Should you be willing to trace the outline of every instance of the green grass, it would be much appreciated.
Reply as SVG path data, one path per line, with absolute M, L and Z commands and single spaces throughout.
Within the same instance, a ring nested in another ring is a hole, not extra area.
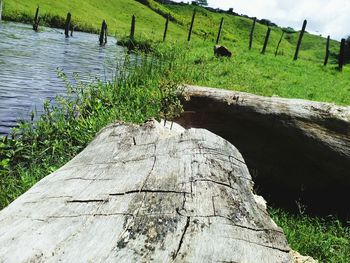
M 293 215 L 280 209 L 271 208 L 269 212 L 276 223 L 283 229 L 291 248 L 297 251 L 303 255 L 311 255 L 320 262 L 333 263 L 346 263 L 350 261 L 350 227 L 344 227 L 340 221 L 334 218 L 316 218 L 308 216 L 304 214 Z
M 31 23 L 33 19 L 37 5 L 40 5 L 40 15 L 44 17 L 46 15 L 50 17 L 58 16 L 61 26 L 68 12 L 72 12 L 72 24 L 77 25 L 79 30 L 99 32 L 101 26 L 102 20 L 105 19 L 108 25 L 109 30 L 109 34 L 114 35 L 122 36 L 129 33 L 132 14 L 136 16 L 136 38 L 146 38 L 156 40 L 161 40 L 163 35 L 163 31 L 165 23 L 165 19 L 144 5 L 133 0 L 106 0 L 102 1 L 96 0 L 66 0 L 62 1 L 42 0 L 33 1 L 31 0 L 11 0 L 9 1 L 4 1 L 3 8 L 3 13 L 4 19 L 15 21 L 23 21 Z M 169 36 L 175 39 L 184 34 L 183 29 L 173 23 L 169 28 Z M 42 21 L 50 23 L 51 21 Z
M 297 98 L 328 102 L 333 102 L 344 105 L 350 105 L 350 71 L 348 67 L 344 68 L 343 72 L 337 72 L 335 65 L 326 67 L 313 61 L 301 60 L 294 62 L 290 58 L 283 56 L 275 56 L 271 54 L 261 55 L 258 51 L 244 52 L 240 53 L 238 48 L 233 48 L 234 59 L 220 58 L 214 57 L 211 51 L 212 47 L 209 43 L 204 42 L 184 46 L 181 48 L 185 51 L 181 54 L 182 58 L 177 61 L 176 67 L 176 71 L 179 76 L 180 80 L 189 84 L 201 85 L 248 92 L 260 95 L 269 96 L 277 96 L 289 98 Z

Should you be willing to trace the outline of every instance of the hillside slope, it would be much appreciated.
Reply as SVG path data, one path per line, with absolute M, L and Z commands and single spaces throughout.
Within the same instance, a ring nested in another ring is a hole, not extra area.
M 201 7 L 185 4 L 160 4 L 153 0 L 107 0 L 103 1 L 93 0 L 82 1 L 74 0 L 53 1 L 49 0 L 36 0 L 41 8 L 42 23 L 62 28 L 67 11 L 72 13 L 73 23 L 81 30 L 98 32 L 103 18 L 107 21 L 109 28 L 109 34 L 119 37 L 128 36 L 130 29 L 131 16 L 136 15 L 136 30 L 135 37 L 140 43 L 161 42 L 165 23 L 165 17 L 170 16 L 171 20 L 165 45 L 153 45 L 157 49 L 163 49 L 164 54 L 173 52 L 174 69 L 171 75 L 166 77 L 184 83 L 244 91 L 259 95 L 268 96 L 274 95 L 291 98 L 298 98 L 350 105 L 350 80 L 349 75 L 350 69 L 347 65 L 340 74 L 337 70 L 337 64 L 336 57 L 339 51 L 339 42 L 331 41 L 331 50 L 332 56 L 327 67 L 323 66 L 325 52 L 326 38 L 306 33 L 304 37 L 298 62 L 292 60 L 299 33 L 292 30 L 284 35 L 277 57 L 273 56 L 282 33 L 282 29 L 278 27 L 273 27 L 267 51 L 263 57 L 260 53 L 267 29 L 266 25 L 257 22 L 252 50 L 248 51 L 249 36 L 252 24 L 252 20 L 246 17 L 238 16 L 224 12 L 213 12 Z M 4 0 L 4 19 L 32 23 L 36 5 L 32 0 Z M 220 21 L 223 16 L 225 20 L 221 43 L 228 47 L 233 53 L 233 60 L 216 59 L 213 54 L 213 50 Z M 192 14 L 195 8 L 197 12 L 191 42 L 187 43 L 187 36 Z
M 108 22 L 110 35 L 122 36 L 129 34 L 131 17 L 135 14 L 137 20 L 136 27 L 136 37 L 158 41 L 162 40 L 166 14 L 170 14 L 172 21 L 169 26 L 168 39 L 175 41 L 186 41 L 188 29 L 191 19 L 193 9 L 197 9 L 197 14 L 194 27 L 194 41 L 200 37 L 206 41 L 215 42 L 216 37 L 221 17 L 225 18 L 222 37 L 222 42 L 230 47 L 247 49 L 250 31 L 252 24 L 252 20 L 247 18 L 230 14 L 212 12 L 200 7 L 186 4 L 182 5 L 160 4 L 152 0 L 108 0 L 104 1 L 92 0 L 81 1 L 77 0 L 64 0 L 60 1 L 38 0 L 34 2 L 30 0 L 4 0 L 4 18 L 10 20 L 30 22 L 33 18 L 36 6 L 40 6 L 44 22 L 48 24 L 63 24 L 67 13 L 71 11 L 73 21 L 81 30 L 98 32 L 103 18 Z M 304 38 L 300 54 L 301 59 L 321 61 L 324 57 L 325 49 L 325 38 L 306 33 Z M 279 50 L 279 54 L 289 56 L 293 55 L 299 32 L 285 34 Z M 253 49 L 261 49 L 268 26 L 257 23 L 254 36 Z M 281 28 L 273 26 L 267 52 L 274 53 L 282 32 Z M 340 44 L 336 41 L 331 41 L 331 53 L 337 54 Z
M 98 32 L 100 28 L 102 20 L 105 19 L 109 27 L 109 34 L 120 36 L 128 34 L 132 15 L 135 15 L 137 19 L 136 30 L 136 37 L 146 38 L 156 40 L 161 40 L 162 38 L 165 19 L 144 5 L 134 0 L 106 0 L 102 1 L 96 0 L 63 0 L 59 1 L 41 0 L 34 1 L 30 0 L 15 0 L 7 1 L 5 0 L 3 6 L 3 13 L 4 19 L 31 23 L 33 19 L 37 5 L 40 5 L 40 14 L 43 18 L 44 22 L 50 25 L 56 21 L 59 25 L 63 23 L 68 11 L 72 13 L 72 23 L 79 26 L 80 30 Z M 169 35 L 175 39 L 185 34 L 184 29 L 174 24 L 169 27 Z

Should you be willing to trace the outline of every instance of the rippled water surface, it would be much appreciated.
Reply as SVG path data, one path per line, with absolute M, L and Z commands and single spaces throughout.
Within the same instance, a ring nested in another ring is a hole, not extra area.
M 42 29 L 39 33 L 34 32 L 30 25 L 0 22 L 0 136 L 8 133 L 11 127 L 15 126 L 19 119 L 27 119 L 33 109 L 35 109 L 40 112 L 44 99 L 52 100 L 57 94 L 64 94 L 66 89 L 64 83 L 57 76 L 57 68 L 61 68 L 69 77 L 74 73 L 78 73 L 81 79 L 87 81 L 96 76 L 104 80 L 110 79 L 115 72 L 117 60 L 122 58 L 124 54 L 124 49 L 116 45 L 116 40 L 112 38 L 108 38 L 108 44 L 104 47 L 100 47 L 98 43 L 98 36 L 91 34 L 75 32 L 73 37 L 66 39 L 62 30 L 46 28 Z

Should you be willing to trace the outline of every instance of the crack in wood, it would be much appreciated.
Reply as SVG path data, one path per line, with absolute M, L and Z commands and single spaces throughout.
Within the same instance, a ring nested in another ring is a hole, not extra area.
M 221 185 L 227 187 L 231 189 L 235 189 L 230 185 L 222 182 L 215 181 L 210 179 L 196 179 L 192 182 L 211 182 L 215 184 Z
M 63 180 L 65 181 L 76 180 L 91 181 L 110 181 L 115 180 L 110 178 L 106 179 L 90 178 L 74 177 L 76 178 L 70 178 Z
M 120 196 L 130 194 L 147 193 L 166 193 L 179 194 L 183 195 L 190 194 L 189 192 L 185 192 L 172 190 L 160 190 L 146 189 L 143 189 L 139 190 L 132 190 L 120 193 L 118 193 L 108 194 L 111 196 Z
M 108 202 L 108 199 L 86 199 L 84 200 L 68 200 L 67 203 L 95 203 L 104 202 Z
M 173 260 L 175 260 L 179 253 L 181 249 L 184 239 L 185 235 L 190 224 L 190 221 L 191 217 L 189 216 L 187 216 L 187 218 L 185 226 L 181 237 L 179 242 L 178 247 L 176 251 L 173 255 Z

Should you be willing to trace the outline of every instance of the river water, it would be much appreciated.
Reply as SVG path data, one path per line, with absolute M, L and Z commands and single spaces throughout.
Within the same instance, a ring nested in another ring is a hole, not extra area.
M 62 30 L 47 28 L 42 28 L 38 33 L 33 31 L 31 25 L 5 22 L 0 22 L 0 135 L 8 134 L 11 128 L 15 126 L 19 119 L 28 119 L 32 110 L 41 111 L 44 100 L 52 100 L 57 94 L 65 94 L 66 88 L 64 82 L 57 77 L 57 68 L 61 68 L 67 76 L 72 79 L 73 73 L 77 73 L 82 81 L 88 81 L 97 77 L 104 81 L 109 80 L 115 75 L 116 62 L 125 56 L 125 50 L 117 45 L 115 38 L 109 38 L 106 46 L 100 47 L 98 41 L 98 35 L 76 32 L 74 33 L 73 37 L 66 39 Z

